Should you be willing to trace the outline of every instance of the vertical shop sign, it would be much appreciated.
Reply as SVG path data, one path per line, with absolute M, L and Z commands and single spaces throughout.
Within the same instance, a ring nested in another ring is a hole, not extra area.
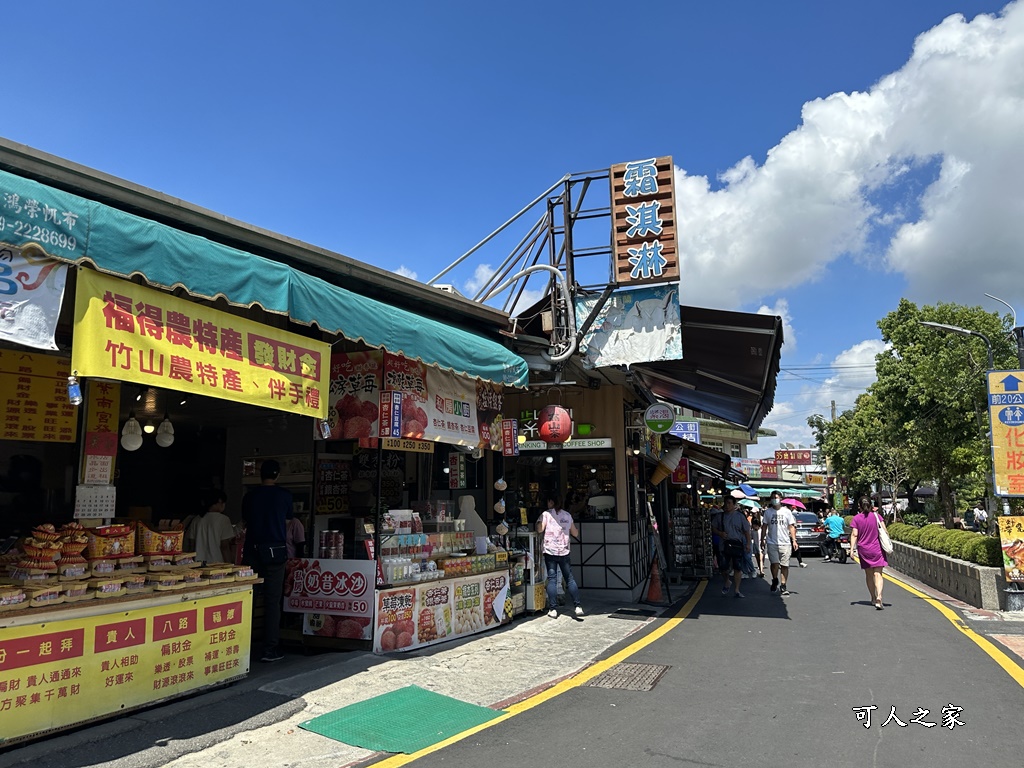
M 351 477 L 351 466 L 349 460 L 322 454 L 317 457 L 315 475 L 315 499 L 314 506 L 315 514 L 321 515 L 330 514 L 341 514 L 349 512 L 349 485 Z
M 67 399 L 67 384 L 71 369 L 68 359 L 49 355 L 0 349 L 0 402 L 4 404 L 1 437 L 5 439 L 65 443 L 75 443 L 77 436 L 78 411 Z
M 39 349 L 58 350 L 54 336 L 61 308 L 66 281 L 68 265 L 48 258 L 41 258 L 24 253 L 18 248 L 3 246 L 0 250 L 0 340 Z M 0 214 L 0 230 L 4 229 L 4 217 Z
M 612 166 L 610 173 L 612 212 L 613 249 L 615 268 L 614 281 L 619 284 L 663 283 L 680 279 L 676 237 L 674 187 L 674 172 L 671 156 L 629 162 Z
M 466 487 L 466 463 L 464 454 L 457 452 L 452 452 L 449 456 L 449 489 L 462 489 Z
M 326 417 L 330 345 L 253 322 L 243 318 L 89 270 L 78 271 L 72 365 L 80 376 L 105 378 L 182 391 L 320 418 Z
M 519 456 L 518 433 L 518 422 L 514 419 L 504 419 L 502 422 L 502 456 Z
M 401 437 L 402 421 L 402 410 L 403 392 L 384 390 L 380 395 L 380 426 L 378 437 L 383 438 Z
M 84 446 L 82 482 L 91 485 L 108 485 L 113 482 L 114 472 L 114 464 L 118 446 L 118 426 L 120 399 L 120 383 L 100 380 L 89 380 L 87 384 L 86 411 L 86 437 Z
M 777 463 L 775 459 L 759 459 L 761 479 L 778 479 L 777 468 Z
M 1024 371 L 1018 370 L 987 371 L 988 402 L 991 431 L 991 445 L 995 491 L 996 496 L 1024 497 Z

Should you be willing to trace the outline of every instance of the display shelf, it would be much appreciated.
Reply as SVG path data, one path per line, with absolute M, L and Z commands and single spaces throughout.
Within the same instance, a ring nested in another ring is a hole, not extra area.
M 713 563 L 710 524 L 708 517 L 699 511 L 695 512 L 687 507 L 674 507 L 670 513 L 670 534 L 673 551 L 672 564 L 675 570 L 687 575 L 700 576 L 710 576 L 713 572 Z

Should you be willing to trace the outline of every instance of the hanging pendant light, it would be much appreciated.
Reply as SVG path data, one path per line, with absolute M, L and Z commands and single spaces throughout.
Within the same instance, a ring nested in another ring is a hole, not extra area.
M 122 429 L 120 441 L 122 447 L 127 451 L 134 451 L 139 449 L 143 445 L 142 429 L 133 412 L 131 412 Z
M 158 446 L 162 448 L 166 448 L 172 445 L 175 439 L 173 426 L 166 414 L 158 429 L 155 440 Z

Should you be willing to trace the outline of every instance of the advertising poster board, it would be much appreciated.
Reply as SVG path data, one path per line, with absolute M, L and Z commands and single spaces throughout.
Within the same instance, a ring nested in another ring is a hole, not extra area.
M 505 620 L 505 597 L 508 593 L 509 578 L 506 570 L 457 578 L 425 582 L 414 586 L 382 590 L 377 593 L 377 613 L 375 623 L 373 651 L 379 653 L 419 648 L 450 639 L 472 635 L 498 625 Z
M 63 619 L 4 628 L 0 633 L 0 741 L 5 741 L 117 713 L 244 676 L 249 669 L 252 604 L 251 588 L 225 594 L 152 607 L 127 606 L 116 612 Z
M 304 634 L 347 639 L 370 640 L 374 603 L 374 561 L 361 560 L 295 558 L 288 561 L 286 568 L 283 609 L 288 612 L 305 614 L 303 625 Z
M 1024 517 L 1016 516 L 1002 516 L 997 519 L 999 531 L 1005 576 L 1007 582 L 1024 584 Z

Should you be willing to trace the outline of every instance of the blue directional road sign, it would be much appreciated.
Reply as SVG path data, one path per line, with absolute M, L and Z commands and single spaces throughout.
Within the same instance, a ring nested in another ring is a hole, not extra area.
M 700 444 L 699 422 L 695 421 L 676 421 L 669 431 L 669 433 L 686 440 Z

